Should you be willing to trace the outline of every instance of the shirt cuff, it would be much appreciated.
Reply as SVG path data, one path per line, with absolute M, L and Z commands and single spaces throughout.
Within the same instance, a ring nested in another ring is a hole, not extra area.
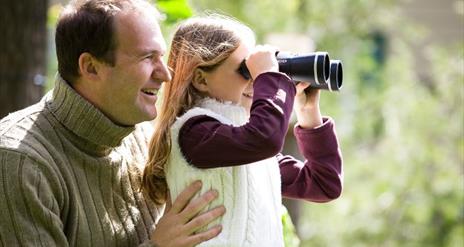
M 295 125 L 294 129 L 294 133 L 301 150 L 305 150 L 302 152 L 309 154 L 318 154 L 318 155 L 330 153 L 338 149 L 338 142 L 335 129 L 335 124 L 333 119 L 329 117 L 323 117 L 323 121 L 322 125 L 309 129 L 305 129 L 299 126 L 300 125 Z
M 330 117 L 324 117 L 326 116 L 322 117 L 322 124 L 313 128 L 309 128 L 311 129 L 301 127 L 297 122 L 294 127 L 295 131 L 295 133 L 297 132 L 301 134 L 317 133 L 323 131 L 325 130 L 323 129 L 333 129 L 334 124 L 334 120 Z

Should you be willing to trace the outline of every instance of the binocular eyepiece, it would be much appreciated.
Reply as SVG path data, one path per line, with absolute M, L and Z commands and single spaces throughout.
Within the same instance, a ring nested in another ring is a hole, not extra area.
M 338 91 L 342 88 L 343 75 L 342 62 L 339 60 L 333 60 L 331 61 L 327 52 L 318 52 L 303 54 L 292 54 L 284 52 L 277 52 L 276 57 L 279 64 L 279 71 L 286 74 L 296 83 L 303 81 L 311 83 L 309 87 L 333 91 Z M 251 77 L 250 73 L 244 60 L 237 71 L 246 79 L 250 79 Z

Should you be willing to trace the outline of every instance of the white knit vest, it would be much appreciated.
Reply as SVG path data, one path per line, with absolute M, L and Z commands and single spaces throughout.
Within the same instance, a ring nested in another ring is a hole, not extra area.
M 172 148 L 169 162 L 166 169 L 166 177 L 170 192 L 170 196 L 173 200 L 194 180 L 201 179 L 203 186 L 200 195 L 210 189 L 216 189 L 219 193 L 218 197 L 206 210 L 222 205 L 226 206 L 226 212 L 223 217 L 208 225 L 208 228 L 220 223 L 223 228 L 219 236 L 201 244 L 198 246 L 232 246 L 236 247 L 243 246 L 283 246 L 283 237 L 281 221 L 281 185 L 280 174 L 277 159 L 273 157 L 250 164 L 231 167 L 208 169 L 199 169 L 188 163 L 181 152 L 178 141 L 179 130 L 187 120 L 195 116 L 206 115 L 214 118 L 224 124 L 236 126 L 243 126 L 248 120 L 248 114 L 244 108 L 230 103 L 223 103 L 210 99 L 206 99 L 196 107 L 188 111 L 176 120 L 171 129 Z M 216 155 L 211 151 L 212 156 Z

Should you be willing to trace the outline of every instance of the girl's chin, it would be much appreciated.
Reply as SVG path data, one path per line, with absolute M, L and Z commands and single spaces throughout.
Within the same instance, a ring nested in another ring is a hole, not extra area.
M 242 99 L 240 103 L 240 105 L 247 109 L 248 110 L 252 109 L 251 108 L 252 103 L 252 99 L 251 98 L 243 97 L 242 98 Z

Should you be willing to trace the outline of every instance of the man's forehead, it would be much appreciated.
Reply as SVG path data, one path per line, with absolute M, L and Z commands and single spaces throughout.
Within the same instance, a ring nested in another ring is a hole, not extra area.
M 165 41 L 160 29 L 156 16 L 152 15 L 148 12 L 141 14 L 134 12 L 130 13 L 121 13 L 121 15 L 116 16 L 115 26 L 117 46 L 124 49 L 151 50 L 156 50 L 159 52 L 165 52 L 166 48 Z

